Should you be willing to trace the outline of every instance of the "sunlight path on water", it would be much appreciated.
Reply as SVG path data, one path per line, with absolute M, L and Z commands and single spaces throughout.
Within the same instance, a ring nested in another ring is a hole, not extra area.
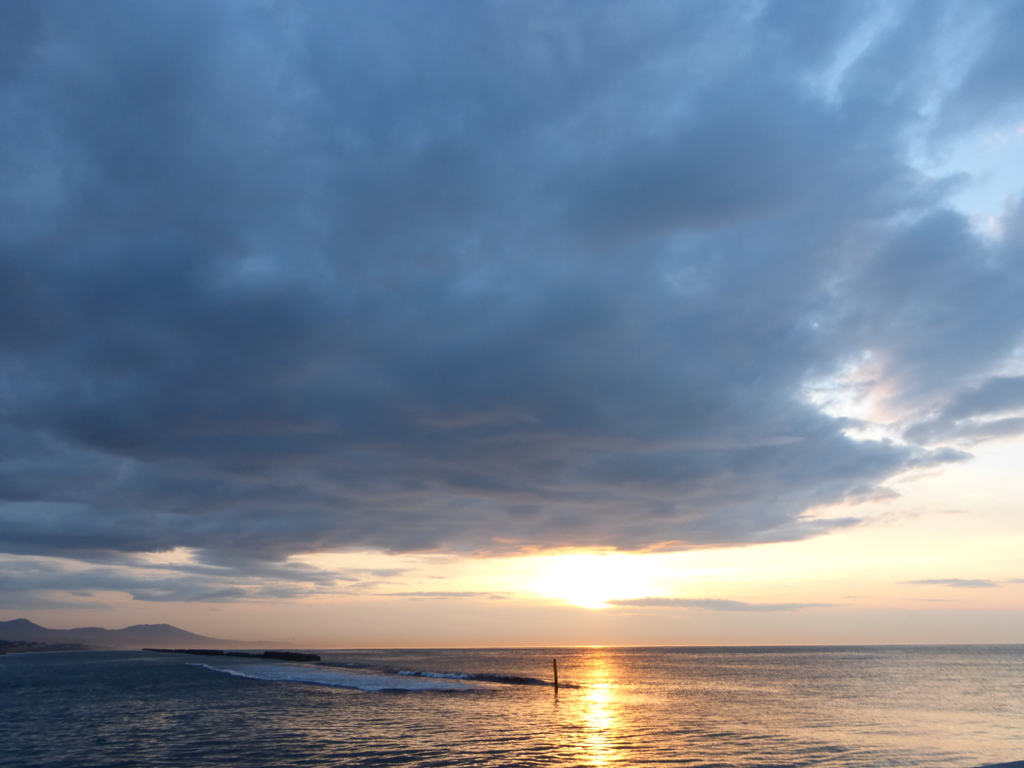
M 616 695 L 616 690 L 611 678 L 607 656 L 598 652 L 593 656 L 587 669 L 588 677 L 581 701 L 583 719 L 585 723 L 583 747 L 584 756 L 588 759 L 591 765 L 600 766 L 608 765 L 615 760 L 613 740 L 619 724 L 611 705 Z
M 6 768 L 32 768 L 36 766 L 166 768 L 231 764 L 253 768 L 367 768 L 397 764 L 418 768 L 529 768 L 579 766 L 630 768 L 783 765 L 793 768 L 972 768 L 1018 760 L 1024 703 L 1024 646 L 849 647 L 755 648 L 531 648 L 431 650 L 320 650 L 321 663 L 271 665 L 267 661 L 225 657 L 197 666 L 193 656 L 118 652 L 28 654 L 0 656 L 0 763 Z M 562 687 L 556 692 L 551 681 L 551 658 L 557 656 Z

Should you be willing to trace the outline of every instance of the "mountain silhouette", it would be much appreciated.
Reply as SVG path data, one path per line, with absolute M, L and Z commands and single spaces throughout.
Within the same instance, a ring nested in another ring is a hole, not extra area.
M 141 624 L 114 630 L 96 627 L 86 627 L 70 629 L 48 629 L 23 618 L 7 621 L 0 621 L 0 640 L 65 644 L 72 643 L 86 645 L 97 648 L 126 649 L 149 647 L 205 648 L 218 649 L 247 648 L 276 648 L 291 647 L 286 643 L 240 641 L 211 638 L 186 631 L 168 624 Z

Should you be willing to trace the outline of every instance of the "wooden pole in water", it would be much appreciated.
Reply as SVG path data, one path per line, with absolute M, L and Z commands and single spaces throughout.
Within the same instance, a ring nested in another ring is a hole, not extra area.
M 558 670 L 557 659 L 553 657 L 554 686 L 554 690 L 557 692 L 559 684 L 558 679 Z

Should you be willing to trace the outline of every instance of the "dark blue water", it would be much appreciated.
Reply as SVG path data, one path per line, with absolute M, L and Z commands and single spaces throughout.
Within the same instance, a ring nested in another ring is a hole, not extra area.
M 1024 759 L 1024 646 L 761 649 L 541 649 L 426 651 L 330 651 L 319 665 L 133 652 L 48 653 L 0 656 L 0 766 L 138 767 L 161 766 L 581 766 L 919 766 L 959 768 Z M 562 679 L 579 687 L 551 689 L 551 656 L 558 656 Z

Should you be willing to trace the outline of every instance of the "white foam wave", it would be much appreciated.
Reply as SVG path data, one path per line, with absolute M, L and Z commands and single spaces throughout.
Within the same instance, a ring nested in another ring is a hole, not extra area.
M 468 674 L 462 673 L 441 673 L 403 670 L 396 674 L 406 676 L 413 676 L 427 678 L 464 680 L 472 677 Z
M 333 667 L 321 667 L 279 664 L 248 664 L 220 666 L 193 662 L 190 666 L 196 666 L 235 676 L 269 681 L 305 683 L 360 690 L 366 692 L 391 691 L 466 691 L 481 688 L 478 684 L 447 679 L 417 677 L 394 675 L 356 674 Z

